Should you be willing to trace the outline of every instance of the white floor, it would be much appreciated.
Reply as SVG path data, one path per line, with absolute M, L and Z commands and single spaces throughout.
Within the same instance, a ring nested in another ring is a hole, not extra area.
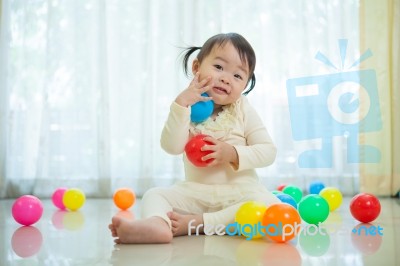
M 66 212 L 58 211 L 49 200 L 43 200 L 44 213 L 40 221 L 33 226 L 23 227 L 15 222 L 11 214 L 12 200 L 0 200 L 0 265 L 161 265 L 299 265 L 400 265 L 400 199 L 381 198 L 382 211 L 379 218 L 371 224 L 383 227 L 383 235 L 366 235 L 364 230 L 360 235 L 351 232 L 359 224 L 351 217 L 348 206 L 350 199 L 346 198 L 341 207 L 330 215 L 325 223 L 331 234 L 325 235 L 318 234 L 314 236 L 299 235 L 296 239 L 284 244 L 273 243 L 263 239 L 248 241 L 243 237 L 221 236 L 188 236 L 175 238 L 171 244 L 155 245 L 115 245 L 107 227 L 111 217 L 118 212 L 111 199 L 88 199 L 83 207 L 78 212 Z M 139 218 L 140 200 L 129 212 L 121 213 L 127 217 Z

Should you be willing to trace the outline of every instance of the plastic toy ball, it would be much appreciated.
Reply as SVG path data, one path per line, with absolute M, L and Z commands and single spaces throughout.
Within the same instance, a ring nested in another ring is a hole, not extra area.
M 33 224 L 37 222 L 41 217 L 43 213 L 43 206 L 41 201 L 37 197 L 30 195 L 24 195 L 15 200 L 12 206 L 12 215 L 16 222 L 22 225 L 28 226 Z
M 74 188 L 70 188 L 72 189 L 68 189 L 64 194 L 63 199 L 63 203 L 67 209 L 72 210 L 70 211 L 75 211 L 79 209 L 84 205 L 85 201 L 85 195 L 80 189 Z
M 205 161 L 202 161 L 202 157 L 212 152 L 213 151 L 201 151 L 201 149 L 204 145 L 208 144 L 209 145 L 213 145 L 213 143 L 206 141 L 203 140 L 204 137 L 207 137 L 207 135 L 201 134 L 195 136 L 191 139 L 188 142 L 185 146 L 185 149 L 186 155 L 189 161 L 194 165 L 198 167 L 204 167 L 208 165 L 208 163 L 212 162 L 214 159 L 210 159 Z
M 314 181 L 310 184 L 309 189 L 309 193 L 312 194 L 319 194 L 321 190 L 325 188 L 325 187 L 324 183 L 323 183 L 319 181 Z
M 328 218 L 329 214 L 329 206 L 326 200 L 320 196 L 315 194 L 311 194 L 306 196 L 299 202 L 298 208 L 301 218 L 306 222 L 310 224 L 318 225 L 318 224 L 323 222 Z
M 300 188 L 296 186 L 292 185 L 288 185 L 283 189 L 283 193 L 287 194 L 293 197 L 298 204 L 302 198 L 303 194 Z
M 276 197 L 281 200 L 282 203 L 286 203 L 291 205 L 292 206 L 296 209 L 297 209 L 297 203 L 293 197 L 287 194 L 281 193 L 279 194 L 277 194 Z
M 236 213 L 235 220 L 239 225 L 243 228 L 241 234 L 246 237 L 250 239 L 257 238 L 261 238 L 262 236 L 260 232 L 251 232 L 252 229 L 248 226 L 255 226 L 259 223 L 261 224 L 264 214 L 267 208 L 265 204 L 261 202 L 249 201 L 250 202 L 243 203 L 240 207 Z
M 363 223 L 368 223 L 374 220 L 379 216 L 381 209 L 381 207 L 380 202 L 378 198 L 372 194 L 366 193 L 360 193 L 353 197 L 351 201 L 350 202 L 350 211 L 353 217 L 357 220 Z
M 63 202 L 63 198 L 64 194 L 67 190 L 67 188 L 63 187 L 61 188 L 57 188 L 52 195 L 52 198 L 51 198 L 54 205 L 61 210 L 65 210 L 65 206 Z
M 113 196 L 113 200 L 116 206 L 122 210 L 126 210 L 128 209 L 134 204 L 136 197 L 133 191 L 129 188 L 121 188 L 116 190 Z
M 341 193 L 337 188 L 331 187 L 326 187 L 320 191 L 319 195 L 327 201 L 329 206 L 329 210 L 332 211 L 336 210 L 342 203 L 342 198 L 343 198 Z
M 211 100 L 207 101 L 200 101 L 191 106 L 191 115 L 190 117 L 192 122 L 196 123 L 200 123 L 206 120 L 212 113 L 214 109 L 214 102 Z M 206 93 L 203 93 L 202 96 L 206 97 L 210 96 Z
M 288 204 L 282 203 L 276 203 L 269 206 L 265 212 L 262 220 L 262 224 L 266 229 L 266 236 L 274 241 L 282 243 L 288 241 L 292 239 L 296 236 L 300 229 L 301 219 L 299 214 L 296 209 L 292 206 Z
M 278 185 L 277 189 L 278 191 L 282 191 L 286 186 L 286 184 L 281 184 L 279 185 Z

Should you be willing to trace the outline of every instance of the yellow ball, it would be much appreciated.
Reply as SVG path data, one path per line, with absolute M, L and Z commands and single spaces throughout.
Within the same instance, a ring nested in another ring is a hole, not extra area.
M 261 202 L 249 201 L 250 202 L 243 203 L 240 207 L 236 213 L 235 220 L 241 228 L 240 232 L 244 237 L 251 238 L 261 238 L 262 236 L 259 231 L 258 227 L 261 223 L 265 212 L 267 208 L 265 204 Z
M 71 188 L 66 191 L 63 196 L 63 203 L 67 209 L 72 210 L 70 211 L 75 211 L 82 207 L 85 202 L 85 194 L 79 189 L 75 188 Z
M 326 187 L 320 191 L 319 195 L 327 201 L 329 206 L 329 209 L 331 212 L 339 208 L 342 203 L 342 195 L 340 191 L 337 188 L 333 187 Z

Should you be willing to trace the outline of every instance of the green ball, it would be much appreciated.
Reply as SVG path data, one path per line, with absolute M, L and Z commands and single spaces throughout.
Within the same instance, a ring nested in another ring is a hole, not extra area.
M 315 194 L 310 194 L 306 196 L 299 202 L 298 208 L 301 218 L 306 222 L 310 224 L 313 224 L 318 225 L 318 223 L 321 223 L 325 221 L 329 215 L 329 206 L 326 200 L 320 196 Z
M 289 185 L 285 187 L 282 192 L 291 196 L 295 199 L 296 203 L 299 203 L 302 198 L 303 195 L 302 190 L 298 187 L 293 185 Z

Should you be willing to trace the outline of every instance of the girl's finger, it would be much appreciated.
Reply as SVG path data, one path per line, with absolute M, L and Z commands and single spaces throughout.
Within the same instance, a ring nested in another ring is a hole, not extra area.
M 210 84 L 208 85 L 204 87 L 203 87 L 201 92 L 204 93 L 211 89 L 213 86 L 213 84 Z
M 203 140 L 209 142 L 210 142 L 215 145 L 217 142 L 218 141 L 214 138 L 210 136 L 206 136 L 208 137 L 204 137 Z M 204 145 L 207 146 L 211 146 L 209 145 Z
M 214 151 L 214 152 L 216 151 L 215 146 L 216 145 L 205 145 L 201 147 L 201 151 Z
M 206 84 L 210 82 L 211 78 L 210 76 L 209 76 L 205 78 L 198 83 L 198 89 L 199 89 L 201 90 L 204 86 L 205 88 Z
M 214 98 L 210 97 L 201 96 L 201 97 L 200 101 L 204 101 L 202 102 L 213 100 L 213 99 Z
M 190 83 L 189 86 L 197 86 L 198 82 L 199 84 L 199 78 L 200 74 L 201 73 L 197 72 Z
M 207 167 L 212 167 L 218 164 L 219 163 L 215 160 L 211 161 L 211 162 L 207 164 Z
M 215 157 L 214 158 L 213 153 L 209 153 L 211 154 L 206 155 L 201 158 L 202 161 L 204 162 L 210 159 L 214 159 L 212 162 L 209 163 L 211 163 L 215 161 Z

